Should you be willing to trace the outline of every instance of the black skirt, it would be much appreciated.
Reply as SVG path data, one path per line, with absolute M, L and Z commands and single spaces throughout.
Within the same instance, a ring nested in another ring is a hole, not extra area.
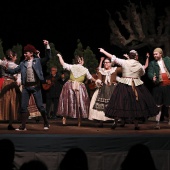
M 105 84 L 99 89 L 99 90 L 95 103 L 93 107 L 93 109 L 101 111 L 104 111 L 108 104 L 111 96 L 116 86 L 116 84 L 111 84 L 110 86 Z
M 135 88 L 138 95 L 138 99 L 136 99 L 136 96 L 131 86 L 122 83 L 118 83 L 118 84 L 113 92 L 107 107 L 105 110 L 105 114 L 107 117 L 114 118 L 126 118 L 130 119 L 145 118 L 152 117 L 158 114 L 158 109 L 156 105 L 155 101 L 152 95 L 149 91 L 145 86 L 145 85 L 136 86 Z
M 170 106 L 170 85 L 166 85 L 168 86 L 158 86 L 153 88 L 153 96 L 157 105 L 161 105 Z

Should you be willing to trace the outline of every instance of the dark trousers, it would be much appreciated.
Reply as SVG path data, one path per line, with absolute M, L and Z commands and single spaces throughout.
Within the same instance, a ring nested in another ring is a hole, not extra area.
M 28 87 L 23 87 L 22 91 L 21 106 L 21 111 L 20 109 L 21 116 L 22 126 L 25 127 L 27 118 L 28 116 L 28 109 L 27 109 L 28 107 L 30 95 L 33 94 L 35 101 L 37 107 L 43 118 L 44 122 L 44 124 L 48 125 L 48 120 L 47 120 L 45 107 L 43 105 L 42 95 L 41 91 L 41 87 L 39 86 L 32 86 Z
M 57 114 L 57 112 L 56 114 L 58 106 L 59 98 L 46 98 L 46 107 L 47 115 L 50 116 L 50 109 L 53 103 L 53 109 L 51 111 L 53 112 L 53 116 Z
M 36 105 L 38 109 L 42 114 L 42 112 L 46 112 L 46 111 L 43 105 L 42 95 L 41 91 L 41 87 L 40 86 L 36 86 L 34 87 L 23 87 L 22 92 L 21 108 L 21 111 L 19 112 L 23 113 L 27 113 L 28 111 L 27 107 L 28 107 L 30 95 L 33 94 L 35 101 Z

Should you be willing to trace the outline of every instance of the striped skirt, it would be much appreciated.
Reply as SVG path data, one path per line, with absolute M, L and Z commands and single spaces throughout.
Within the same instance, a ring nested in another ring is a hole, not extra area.
M 58 105 L 57 115 L 60 116 L 68 117 L 73 118 L 80 118 L 78 117 L 84 118 L 88 118 L 89 112 L 90 101 L 89 96 L 87 92 L 87 90 L 84 83 L 80 83 L 79 86 L 79 90 L 77 91 L 73 90 L 73 85 L 71 81 L 67 81 L 64 85 L 61 92 Z

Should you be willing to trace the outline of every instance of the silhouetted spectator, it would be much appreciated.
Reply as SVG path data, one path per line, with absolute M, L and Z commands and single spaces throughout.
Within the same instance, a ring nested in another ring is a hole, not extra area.
M 20 170 L 48 170 L 47 166 L 46 165 L 46 164 L 39 160 L 31 160 L 31 161 L 23 163 L 21 167 L 20 166 Z
M 17 170 L 17 169 L 14 164 L 13 161 L 14 163 L 15 151 L 15 147 L 13 142 L 9 139 L 1 139 L 0 142 L 0 169 L 5 170 Z
M 121 170 L 156 170 L 156 168 L 154 162 L 154 161 L 150 152 L 149 148 L 143 144 L 139 144 L 141 143 L 137 144 L 136 144 L 132 146 L 128 152 L 128 153 L 125 159 L 122 163 L 121 166 Z
M 88 162 L 86 154 L 82 149 L 78 148 L 72 148 L 68 150 L 65 155 L 59 166 L 59 170 L 88 170 Z

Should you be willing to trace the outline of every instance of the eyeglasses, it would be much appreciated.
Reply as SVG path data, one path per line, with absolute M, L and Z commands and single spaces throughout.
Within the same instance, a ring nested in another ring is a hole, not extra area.
M 103 62 L 103 64 L 110 63 L 112 62 Z

